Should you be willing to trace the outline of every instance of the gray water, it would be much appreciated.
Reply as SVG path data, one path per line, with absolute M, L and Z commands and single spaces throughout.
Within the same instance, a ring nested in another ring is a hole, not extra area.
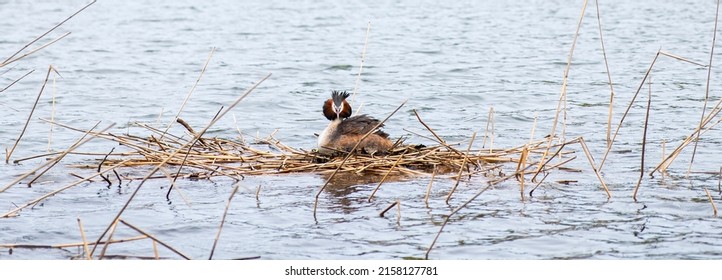
M 149 134 L 131 123 L 140 122 L 161 127 L 172 119 L 197 77 L 212 47 L 218 48 L 181 117 L 198 129 L 267 73 L 273 74 L 231 113 L 215 125 L 208 135 L 236 139 L 240 128 L 247 139 L 272 134 L 287 145 L 308 150 L 315 147 L 317 133 L 327 125 L 319 110 L 331 89 L 353 90 L 361 58 L 367 26 L 371 22 L 365 61 L 356 99 L 364 113 L 382 118 L 408 98 L 406 106 L 386 123 L 386 130 L 393 138 L 408 137 L 406 143 L 434 143 L 409 131 L 429 135 L 412 114 L 414 108 L 443 139 L 465 148 L 473 132 L 480 133 L 473 148 L 480 149 L 489 109 L 495 109 L 495 147 L 516 147 L 528 141 L 537 115 L 536 140 L 550 133 L 566 65 L 583 1 L 295 1 L 152 1 L 142 2 L 99 1 L 39 42 L 44 43 L 68 31 L 73 33 L 50 47 L 0 70 L 0 89 L 30 70 L 36 71 L 0 95 L 0 144 L 10 149 L 20 133 L 51 64 L 61 74 L 55 81 L 55 120 L 87 130 L 98 121 L 117 124 L 113 133 Z M 692 149 L 686 149 L 670 168 L 667 176 L 644 177 L 636 203 L 631 196 L 640 172 L 642 134 L 648 90 L 646 85 L 629 113 L 602 172 L 613 196 L 608 200 L 578 146 L 569 147 L 579 157 L 568 166 L 584 170 L 580 173 L 554 171 L 532 196 L 521 202 L 518 183 L 512 179 L 487 191 L 452 218 L 429 256 L 436 259 L 718 259 L 722 253 L 721 227 L 706 196 L 706 187 L 719 205 L 718 173 L 722 160 L 718 155 L 722 135 L 714 128 L 701 138 L 690 176 L 686 176 Z M 448 205 L 443 201 L 455 181 L 444 178 L 435 180 L 428 207 L 423 201 L 429 176 L 384 183 L 372 202 L 366 200 L 377 183 L 362 179 L 322 192 L 316 220 L 312 217 L 314 196 L 326 178 L 318 174 L 246 176 L 232 203 L 214 256 L 217 260 L 258 256 L 264 259 L 390 259 L 423 257 L 446 216 L 487 184 L 481 175 L 462 182 Z M 615 92 L 613 128 L 617 125 L 658 49 L 708 65 L 717 2 L 711 1 L 600 1 L 604 40 Z M 167 181 L 159 180 L 146 184 L 121 217 L 194 258 L 207 258 L 234 181 L 219 177 L 209 180 L 179 180 L 188 204 L 176 194 L 166 201 Z M 74 187 L 0 222 L 0 244 L 56 244 L 81 242 L 77 221 L 80 217 L 89 240 L 96 240 L 137 187 L 137 181 L 108 189 L 102 181 Z M 652 71 L 652 96 L 645 171 L 660 162 L 664 143 L 668 154 L 699 123 L 705 95 L 707 68 L 661 56 Z M 586 10 L 569 76 L 566 139 L 583 135 L 597 161 L 604 154 L 609 91 L 593 1 Z M 83 1 L 0 1 L 0 58 L 4 59 L 87 3 Z M 68 173 L 89 174 L 90 170 L 73 168 L 72 164 L 97 163 L 98 157 L 70 156 L 30 188 L 21 183 L 0 194 L 0 210 L 4 212 L 76 180 Z M 48 85 L 12 160 L 47 152 L 50 125 L 37 119 L 51 117 L 52 86 Z M 67 259 L 81 253 L 76 249 L 0 249 L 0 259 Z M 109 246 L 108 255 L 152 256 L 152 242 L 145 240 Z M 42 163 L 41 159 L 0 165 L 0 186 Z M 82 134 L 54 127 L 50 148 L 63 151 Z M 709 107 L 720 98 L 719 55 L 714 55 Z M 78 149 L 87 152 L 107 152 L 117 144 L 96 139 Z M 401 200 L 401 208 L 379 218 L 378 213 L 395 200 Z M 114 238 L 135 236 L 132 230 L 120 226 Z M 179 257 L 160 247 L 161 257 Z M 576 180 L 571 184 L 560 184 L 559 180 Z

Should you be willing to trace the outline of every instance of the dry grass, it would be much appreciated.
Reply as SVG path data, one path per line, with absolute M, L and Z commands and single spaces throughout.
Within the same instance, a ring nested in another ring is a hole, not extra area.
M 308 151 L 291 147 L 271 136 L 257 139 L 250 144 L 237 140 L 214 137 L 202 137 L 192 145 L 181 137 L 168 134 L 160 141 L 161 130 L 145 125 L 139 125 L 149 130 L 148 136 L 122 135 L 104 132 L 100 133 L 90 132 L 92 136 L 112 141 L 127 149 L 127 151 L 113 153 L 103 160 L 99 158 L 97 163 L 75 167 L 95 168 L 99 165 L 132 168 L 158 165 L 164 161 L 166 166 L 185 166 L 178 173 L 169 175 L 184 178 L 209 178 L 217 176 L 224 176 L 236 179 L 242 176 L 290 173 L 330 173 L 341 167 L 339 172 L 350 172 L 386 176 L 390 175 L 427 176 L 437 167 L 439 174 L 447 174 L 455 170 L 458 174 L 447 175 L 447 178 L 458 178 L 485 172 L 492 168 L 498 167 L 497 163 L 518 163 L 522 152 L 526 149 L 530 152 L 542 152 L 545 147 L 541 147 L 544 140 L 504 150 L 471 149 L 471 145 L 464 151 L 460 151 L 445 143 L 437 145 L 410 145 L 397 142 L 395 147 L 386 155 L 352 154 L 342 166 L 345 153 L 330 155 L 319 154 L 314 150 Z M 57 122 L 56 125 L 82 131 Z M 166 176 L 155 176 L 154 178 L 166 178 Z M 180 153 L 173 152 L 181 149 Z

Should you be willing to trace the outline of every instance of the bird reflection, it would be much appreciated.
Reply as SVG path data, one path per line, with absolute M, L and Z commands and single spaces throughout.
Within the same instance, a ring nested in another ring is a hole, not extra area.
M 368 198 L 372 191 L 384 177 L 383 175 L 351 172 L 345 173 L 338 173 L 333 177 L 324 190 L 327 193 L 331 195 L 327 197 L 332 200 L 332 209 L 341 210 L 342 213 L 347 214 L 355 212 L 357 208 L 368 203 Z M 401 181 L 403 177 L 396 175 L 388 175 L 384 181 L 384 184 L 397 181 Z M 332 173 L 327 173 L 322 175 L 324 182 L 328 180 Z

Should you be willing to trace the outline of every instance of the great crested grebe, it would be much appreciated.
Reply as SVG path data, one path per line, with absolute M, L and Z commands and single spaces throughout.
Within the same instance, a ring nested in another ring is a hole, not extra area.
M 346 99 L 350 95 L 345 91 L 340 92 L 333 90 L 331 96 L 331 98 L 325 101 L 323 107 L 323 114 L 331 122 L 320 135 L 318 140 L 319 152 L 326 154 L 330 154 L 336 151 L 350 152 L 363 136 L 376 126 L 380 122 L 376 119 L 365 115 L 359 115 L 351 117 L 352 109 Z M 392 143 L 388 138 L 388 134 L 380 130 L 382 124 L 359 144 L 357 150 L 368 154 L 385 153 L 392 147 Z

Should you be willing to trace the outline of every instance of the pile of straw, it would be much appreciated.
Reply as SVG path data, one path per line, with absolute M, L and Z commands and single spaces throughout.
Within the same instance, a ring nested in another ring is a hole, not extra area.
M 119 135 L 112 133 L 91 133 L 93 136 L 115 142 L 128 150 L 121 152 L 108 154 L 98 163 L 76 167 L 96 167 L 105 166 L 134 167 L 158 165 L 165 160 L 165 166 L 176 166 L 180 172 L 170 175 L 185 178 L 207 178 L 218 176 L 237 178 L 249 175 L 260 175 L 290 173 L 330 173 L 336 170 L 371 175 L 423 176 L 428 175 L 435 171 L 441 174 L 463 170 L 470 175 L 487 171 L 500 167 L 495 163 L 518 162 L 522 147 L 495 151 L 490 149 L 461 151 L 443 142 L 436 145 L 406 145 L 400 139 L 388 153 L 374 155 L 355 153 L 346 158 L 347 154 L 340 152 L 332 155 L 320 154 L 315 149 L 308 151 L 291 147 L 276 139 L 273 135 L 256 139 L 250 145 L 241 138 L 229 139 L 214 137 L 200 137 L 192 143 L 184 136 L 173 135 L 145 124 L 137 124 L 150 132 L 149 136 Z M 195 131 L 179 118 L 190 134 L 196 135 Z M 541 142 L 537 142 L 532 149 L 542 149 Z

